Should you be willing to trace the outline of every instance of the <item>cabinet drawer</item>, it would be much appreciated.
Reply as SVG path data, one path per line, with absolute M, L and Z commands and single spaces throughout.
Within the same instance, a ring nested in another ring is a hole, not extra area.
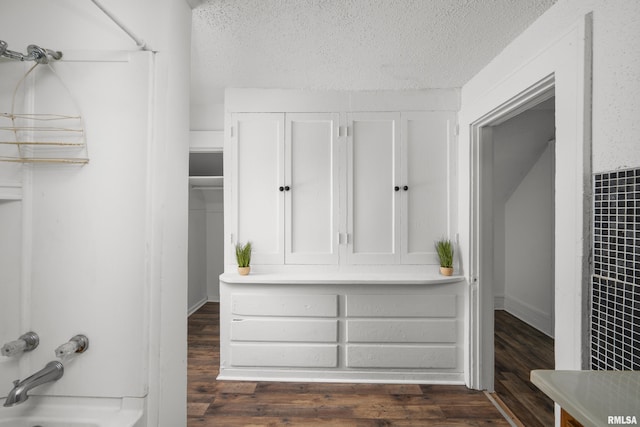
M 338 313 L 338 295 L 275 295 L 253 294 L 236 294 L 232 296 L 232 314 L 238 315 L 255 316 L 279 316 L 283 317 L 287 316 L 306 317 L 336 317 Z
M 336 320 L 284 319 L 233 319 L 231 325 L 231 341 L 250 341 L 311 342 L 337 342 L 338 323 Z
M 230 348 L 231 352 L 231 365 L 238 367 L 255 367 L 310 368 L 337 368 L 338 358 L 337 345 L 302 345 L 280 344 L 231 344 Z
M 346 313 L 348 317 L 456 317 L 456 295 L 346 295 Z
M 347 366 L 351 368 L 405 368 L 409 369 L 450 368 L 456 368 L 456 346 L 386 346 L 364 345 L 349 345 L 347 348 Z
M 376 343 L 455 343 L 457 338 L 456 325 L 456 320 L 347 320 L 347 342 L 354 343 L 363 343 L 367 342 Z

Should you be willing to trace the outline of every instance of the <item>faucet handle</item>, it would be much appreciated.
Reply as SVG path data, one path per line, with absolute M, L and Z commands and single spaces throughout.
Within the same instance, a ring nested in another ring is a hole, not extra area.
M 60 358 L 64 357 L 69 356 L 75 353 L 82 353 L 86 351 L 89 345 L 89 339 L 84 335 L 76 335 L 67 342 L 55 349 L 55 355 Z
M 17 387 L 20 383 L 20 379 L 17 379 L 13 381 L 14 388 L 15 387 Z
M 22 335 L 16 340 L 6 343 L 0 349 L 0 353 L 5 356 L 10 357 L 17 356 L 25 352 L 31 351 L 37 347 L 39 343 L 39 338 L 36 333 L 31 331 L 26 333 Z

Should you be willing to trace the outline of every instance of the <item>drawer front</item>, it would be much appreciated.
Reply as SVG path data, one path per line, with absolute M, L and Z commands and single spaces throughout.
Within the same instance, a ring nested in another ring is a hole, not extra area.
M 337 345 L 303 345 L 281 344 L 244 344 L 232 343 L 230 347 L 231 351 L 231 365 L 238 367 L 270 367 L 293 368 L 335 368 L 338 364 L 338 356 Z
M 346 341 L 350 343 L 455 343 L 457 338 L 457 329 L 456 320 L 451 319 L 441 320 L 388 320 L 347 320 L 347 334 Z
M 233 319 L 231 323 L 231 341 L 260 341 L 269 342 L 273 341 L 288 342 L 297 342 L 328 343 L 337 342 L 338 336 L 338 321 L 325 319 Z
M 346 295 L 346 313 L 347 317 L 456 317 L 456 295 Z
M 457 355 L 455 346 L 385 346 L 363 345 L 347 345 L 347 367 L 354 368 L 394 368 L 417 369 L 445 369 L 456 368 Z
M 232 297 L 232 314 L 238 315 L 255 316 L 275 316 L 284 317 L 288 316 L 305 317 L 336 317 L 338 313 L 338 295 L 276 295 L 254 294 L 234 294 Z

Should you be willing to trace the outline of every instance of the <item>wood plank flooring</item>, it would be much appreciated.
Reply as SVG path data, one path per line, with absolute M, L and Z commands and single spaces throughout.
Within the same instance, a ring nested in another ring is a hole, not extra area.
M 495 310 L 495 390 L 497 395 L 507 406 L 512 413 L 527 427 L 546 427 L 554 425 L 554 402 L 529 381 L 531 369 L 554 369 L 554 340 L 505 311 L 501 310 Z
M 432 426 L 451 427 L 474 426 L 506 426 L 510 425 L 482 392 L 470 390 L 463 386 L 368 384 L 252 382 L 216 381 L 219 365 L 219 307 L 217 303 L 207 303 L 189 318 L 188 351 L 188 427 L 222 426 L 226 427 L 243 426 L 342 426 L 346 427 L 391 426 Z

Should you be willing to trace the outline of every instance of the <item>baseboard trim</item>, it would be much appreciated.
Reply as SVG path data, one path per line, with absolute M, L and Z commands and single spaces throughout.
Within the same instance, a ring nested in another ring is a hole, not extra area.
M 314 372 L 268 369 L 228 369 L 222 368 L 216 380 L 251 381 L 304 382 L 358 383 L 399 384 L 465 385 L 464 374 L 460 373 L 390 372 L 382 372 L 364 371 L 356 372 L 338 371 Z
M 188 309 L 188 316 L 190 316 L 194 313 L 205 304 L 208 302 L 208 298 L 206 297 L 205 297 Z
M 552 315 L 541 311 L 524 302 L 510 297 L 506 297 L 504 303 L 504 310 L 548 336 L 553 338 L 553 326 Z

